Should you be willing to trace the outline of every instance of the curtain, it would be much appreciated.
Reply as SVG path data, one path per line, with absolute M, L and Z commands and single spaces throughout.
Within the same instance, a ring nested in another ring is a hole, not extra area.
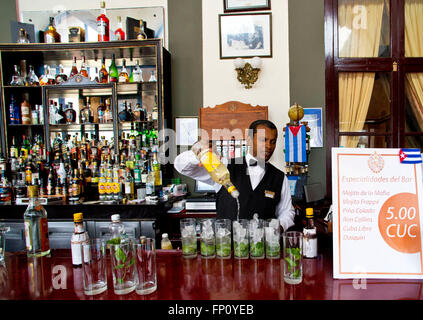
M 405 57 L 423 57 L 423 0 L 407 0 L 405 3 Z M 423 73 L 407 73 L 406 78 L 405 87 L 406 91 L 406 95 L 410 103 L 411 108 L 419 126 L 419 130 L 423 131 Z
M 384 0 L 340 0 L 338 4 L 338 21 L 340 34 L 349 34 L 340 44 L 339 57 L 377 57 L 379 48 L 381 33 L 383 11 L 385 2 Z M 339 73 L 339 111 L 340 131 L 355 132 L 359 132 L 363 129 L 369 106 L 374 84 L 375 74 L 366 72 L 356 72 L 352 73 Z M 349 147 L 357 147 L 359 137 L 347 136 L 341 136 L 340 146 Z M 360 19 L 356 18 L 365 11 L 365 16 L 362 15 Z M 356 8 L 365 8 L 365 10 L 359 10 Z

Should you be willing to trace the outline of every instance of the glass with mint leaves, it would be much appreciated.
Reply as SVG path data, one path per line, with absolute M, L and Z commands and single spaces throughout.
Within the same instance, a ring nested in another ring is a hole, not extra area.
M 303 236 L 301 232 L 291 231 L 283 233 L 283 248 L 284 270 L 284 281 L 289 284 L 298 284 L 302 282 L 302 262 Z
M 201 251 L 200 249 L 202 258 L 208 259 L 215 258 L 215 242 L 214 219 L 202 219 L 201 224 L 200 245 Z
M 233 220 L 233 231 L 234 253 L 234 257 L 237 259 L 249 259 L 249 234 L 248 232 L 249 220 L 245 219 Z
M 196 224 L 196 220 L 193 218 L 185 218 L 180 221 L 180 225 L 181 237 L 183 257 L 186 258 L 195 258 L 197 255 L 197 241 Z
M 279 259 L 280 257 L 280 227 L 279 220 L 277 219 L 269 219 L 265 221 L 265 240 L 266 258 L 269 259 Z
M 255 259 L 263 259 L 265 255 L 264 242 L 264 224 L 263 220 L 258 218 L 258 214 L 254 214 L 254 218 L 249 221 L 250 253 L 250 258 Z
M 135 260 L 136 256 L 134 239 L 126 239 L 122 242 L 120 238 L 115 238 L 108 241 L 110 247 L 111 261 L 113 280 L 114 292 L 118 295 L 127 294 L 135 290 L 138 283 L 138 279 L 135 266 Z
M 228 259 L 232 258 L 231 257 L 231 219 L 217 219 L 215 223 L 216 246 L 216 258 Z

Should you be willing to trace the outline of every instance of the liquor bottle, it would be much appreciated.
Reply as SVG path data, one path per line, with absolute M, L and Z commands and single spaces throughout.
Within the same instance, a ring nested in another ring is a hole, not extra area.
M 207 171 L 213 180 L 214 181 L 224 186 L 231 195 L 233 197 L 237 199 L 239 196 L 239 192 L 230 180 L 230 175 L 228 170 L 224 164 L 223 165 L 218 156 L 208 147 L 204 148 L 199 148 L 194 152 L 199 160 Z
M 60 179 L 59 175 L 56 180 L 55 193 L 55 195 L 60 195 L 58 196 L 62 195 L 63 190 L 62 188 L 62 184 L 60 180 Z
M 12 186 L 7 177 L 6 176 L 5 170 L 1 170 L 1 174 L 0 191 L 0 204 L 11 204 L 12 196 Z
M 57 74 L 55 78 L 56 84 L 60 84 L 66 81 L 67 81 L 68 77 L 65 73 L 64 75 L 64 69 L 62 64 L 60 64 L 59 67 L 59 74 Z
M 98 184 L 99 198 L 100 201 L 104 201 L 107 200 L 106 195 L 106 179 L 104 167 L 100 167 L 100 175 Z
M 54 17 L 50 17 L 50 22 L 47 28 L 47 29 L 44 33 L 44 42 L 47 43 L 59 43 L 61 42 L 61 38 L 60 34 L 56 31 L 56 29 L 54 25 Z
M 157 80 L 156 76 L 155 75 L 155 71 L 153 70 L 152 69 L 151 74 L 149 80 L 149 82 L 156 82 Z
M 109 226 L 110 240 L 115 244 L 124 243 L 128 241 L 129 239 L 128 235 L 126 233 L 125 227 L 121 221 L 120 216 L 119 214 L 115 214 L 111 216 L 111 223 Z
M 85 56 L 82 56 L 82 62 L 80 72 L 81 75 L 85 77 L 89 78 L 87 65 L 86 63 Z
M 118 82 L 121 83 L 125 83 L 129 82 L 129 77 L 126 66 L 126 61 L 127 60 L 123 59 L 122 64 L 122 68 L 120 74 L 119 72 Z
M 109 82 L 118 82 L 119 75 L 118 70 L 116 66 L 115 59 L 115 55 L 113 52 L 112 56 L 111 63 L 109 67 Z
M 106 107 L 106 108 L 104 116 L 104 121 L 105 123 L 109 123 L 113 122 L 113 114 L 111 109 L 111 105 L 110 98 L 107 98 L 105 103 Z
M 171 243 L 168 237 L 168 235 L 167 233 L 163 233 L 162 236 L 161 245 L 161 249 L 164 250 L 172 250 L 173 248 Z
M 117 19 L 117 28 L 114 33 L 115 35 L 115 40 L 125 40 L 125 33 L 122 28 L 122 25 L 121 16 L 118 16 Z
M 28 186 L 29 203 L 24 215 L 25 234 L 27 255 L 30 257 L 39 257 L 47 255 L 50 253 L 50 248 L 48 234 L 48 228 L 47 213 L 38 200 L 38 186 L 34 185 Z
M 20 118 L 21 120 L 20 113 L 20 109 L 15 99 L 13 94 L 11 94 L 11 100 L 9 106 L 9 123 L 12 124 L 20 124 Z
M 149 196 L 154 196 L 155 194 L 155 190 L 154 179 L 155 181 L 154 173 L 153 171 L 149 171 L 146 178 L 146 195 Z
M 71 238 L 71 243 L 72 263 L 73 267 L 82 267 L 82 244 L 88 243 L 89 239 L 88 233 L 84 230 L 83 219 L 83 213 L 75 213 L 74 218 L 75 230 Z M 88 247 L 83 247 L 85 248 L 84 255 L 84 262 L 90 262 L 90 252 Z
M 139 61 L 137 59 L 135 67 L 133 68 L 132 77 L 132 82 L 142 82 L 142 70 L 139 65 Z
M 12 76 L 12 78 L 10 84 L 12 86 L 23 86 L 24 84 L 24 80 L 19 69 L 18 65 L 14 65 L 14 72 Z
M 47 195 L 54 195 L 55 190 L 54 183 L 53 168 L 51 167 L 50 166 L 49 173 L 47 181 Z
M 75 123 L 76 121 L 76 112 L 73 108 L 73 103 L 69 101 L 68 106 L 65 111 L 66 123 Z
M 81 190 L 80 189 L 80 182 L 78 176 L 78 170 L 76 169 L 74 169 L 73 177 L 72 182 L 72 193 L 70 198 L 69 199 L 69 203 L 72 204 L 78 204 L 80 201 Z
M 63 110 L 63 106 L 61 103 L 59 107 L 56 111 L 55 117 L 56 123 L 57 124 L 66 124 L 67 120 L 66 114 Z
M 133 112 L 133 120 L 136 121 L 144 121 L 144 109 L 142 108 L 140 103 L 137 103 Z
M 97 21 L 98 42 L 108 41 L 110 40 L 109 23 L 109 19 L 107 18 L 107 14 L 106 10 L 105 1 L 101 1 L 100 5 L 101 7 L 101 13 L 99 17 L 98 15 Z
M 158 109 L 157 100 L 157 96 L 155 96 L 155 101 L 152 111 L 152 119 L 153 121 L 157 121 L 158 119 L 158 112 L 159 114 Z
M 39 79 L 37 75 L 36 75 L 34 71 L 34 67 L 31 65 L 29 65 L 29 73 L 28 73 L 26 82 L 31 86 L 37 86 L 41 83 L 39 83 Z
M 142 171 L 143 169 L 141 164 L 140 155 L 136 155 L 136 161 L 134 169 L 134 182 L 135 186 L 137 186 L 141 185 L 142 181 L 142 176 L 141 178 Z
M 139 31 L 137 35 L 137 40 L 146 40 L 147 38 L 147 36 L 144 29 L 144 23 L 142 19 L 141 18 L 139 26 Z
M 314 224 L 313 212 L 313 208 L 306 208 L 306 224 L 303 230 L 303 245 L 304 247 L 303 252 L 303 256 L 306 258 L 317 258 L 317 235 L 316 228 Z
M 48 65 L 44 65 L 44 73 L 40 78 L 40 84 L 41 86 L 48 85 L 49 83 L 49 69 Z
M 124 122 L 125 121 L 130 121 L 131 119 L 131 115 L 128 110 L 127 106 L 127 102 L 125 101 L 123 104 L 123 109 L 120 113 L 119 111 L 119 117 L 120 121 Z
M 105 123 L 105 117 L 106 107 L 104 103 L 104 100 L 100 98 L 100 104 L 97 108 L 97 111 L 98 123 Z
M 91 100 L 88 96 L 86 100 L 83 100 L 83 107 L 80 111 L 80 123 L 93 123 L 93 116 L 91 108 Z
M 98 78 L 100 83 L 108 83 L 108 73 L 105 64 L 105 57 L 103 57 L 102 60 L 102 66 L 99 72 Z
M 73 56 L 73 61 L 71 70 L 69 78 L 70 76 L 70 78 L 78 74 L 79 73 L 77 68 L 76 57 L 77 56 Z
M 30 125 L 32 123 L 31 118 L 31 107 L 28 101 L 28 93 L 24 94 L 23 101 L 21 104 L 21 108 L 22 124 Z
M 30 43 L 29 38 L 28 40 L 28 35 L 25 29 L 21 28 L 19 30 L 17 43 L 24 44 Z

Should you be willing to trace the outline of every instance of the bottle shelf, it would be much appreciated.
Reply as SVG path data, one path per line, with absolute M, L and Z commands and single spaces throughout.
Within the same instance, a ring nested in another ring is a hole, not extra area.
M 43 87 L 39 86 L 17 86 L 7 85 L 3 85 L 3 88 L 6 89 L 34 89 L 38 88 L 39 89 Z
M 42 127 L 45 125 L 43 124 L 8 124 L 9 127 Z
M 97 129 L 96 128 L 97 125 L 99 129 L 99 131 L 113 131 L 113 123 L 85 123 L 83 124 L 50 124 L 49 127 L 49 131 L 52 132 L 70 131 L 71 132 L 79 132 L 81 131 L 81 127 L 84 127 L 85 131 L 89 131 Z

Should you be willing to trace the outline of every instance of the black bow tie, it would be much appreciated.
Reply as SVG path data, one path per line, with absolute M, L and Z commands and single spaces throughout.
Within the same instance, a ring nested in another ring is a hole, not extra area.
M 249 161 L 249 166 L 257 166 L 258 162 L 257 160 L 251 159 Z

